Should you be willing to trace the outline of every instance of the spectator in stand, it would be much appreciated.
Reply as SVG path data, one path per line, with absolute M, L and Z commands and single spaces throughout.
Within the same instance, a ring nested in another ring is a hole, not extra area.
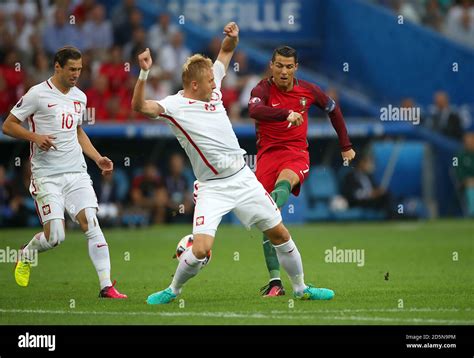
M 129 16 L 133 11 L 133 10 L 137 9 L 134 0 L 122 0 L 119 4 L 115 5 L 111 12 L 111 18 L 112 24 L 114 31 L 125 24 L 129 22 Z
M 45 51 L 52 57 L 57 50 L 59 48 L 66 45 L 72 45 L 83 51 L 86 39 L 78 25 L 81 24 L 80 19 L 74 26 L 70 24 L 67 9 L 61 7 L 57 7 L 54 16 L 54 23 L 46 27 L 43 34 L 43 42 Z
M 99 58 L 103 60 L 105 59 L 107 53 L 113 44 L 113 31 L 111 22 L 106 19 L 105 8 L 102 4 L 96 4 L 91 10 L 89 18 L 86 22 L 83 30 L 86 41 L 85 48 L 93 51 L 94 58 Z
M 121 208 L 119 188 L 116 181 L 116 173 L 113 172 L 108 175 L 101 176 L 97 185 L 94 185 L 99 204 L 99 209 L 97 213 L 98 218 L 100 219 L 101 225 L 110 226 L 115 226 L 119 224 L 122 206 Z
M 462 44 L 470 47 L 474 47 L 474 8 L 469 1 L 463 1 L 460 6 L 456 6 L 451 9 L 448 14 L 446 21 L 446 35 L 452 39 Z
M 123 57 L 129 62 L 136 62 L 136 59 L 139 53 L 143 52 L 148 46 L 146 38 L 146 34 L 145 30 L 141 27 L 133 29 L 132 40 L 126 43 L 123 49 Z
M 394 216 L 394 212 L 392 208 L 392 202 L 390 194 L 383 188 L 377 187 L 372 176 L 374 169 L 374 162 L 372 157 L 367 152 L 360 157 L 355 159 L 356 165 L 353 171 L 351 171 L 343 178 L 342 193 L 348 202 L 350 207 L 359 207 L 381 211 L 384 213 L 387 218 L 391 218 Z
M 191 199 L 191 193 L 188 182 L 184 174 L 185 164 L 185 160 L 182 154 L 178 153 L 173 153 L 169 160 L 169 172 L 165 180 L 166 189 L 168 194 L 167 213 L 167 222 L 181 222 L 186 223 L 192 220 L 193 206 Z
M 87 106 L 90 108 L 94 108 L 95 112 L 95 116 L 96 120 L 104 120 L 109 119 L 108 114 L 107 108 L 107 104 L 113 93 L 109 89 L 108 78 L 103 75 L 99 75 L 94 79 L 92 87 L 87 89 L 85 92 L 87 96 L 88 100 Z
M 171 39 L 171 35 L 178 30 L 178 26 L 177 26 L 171 22 L 170 13 L 163 12 L 157 17 L 156 21 L 150 28 L 147 35 L 147 41 L 150 46 L 150 49 L 155 53 L 159 53 L 160 49 L 166 45 L 170 44 Z
M 30 40 L 29 42 L 30 37 L 34 32 L 35 30 L 31 23 L 27 21 L 26 15 L 18 11 L 13 14 L 13 20 L 10 24 L 10 28 L 9 30 L 11 35 L 15 40 L 16 45 L 17 49 L 21 50 L 26 55 L 30 50 Z
M 171 88 L 168 86 L 166 81 L 162 81 L 161 78 L 163 72 L 161 68 L 154 62 L 149 74 L 148 79 L 146 82 L 146 87 L 145 91 L 146 95 L 146 99 L 152 100 L 156 100 L 158 98 L 163 98 L 171 94 Z
M 425 13 L 423 17 L 423 24 L 430 27 L 434 30 L 440 32 L 443 30 L 443 23 L 444 19 L 443 15 L 442 10 L 437 0 L 427 0 L 425 7 Z
M 21 169 L 15 171 L 14 176 L 8 184 L 5 179 L 5 174 L 3 174 L 4 178 L 0 180 L 7 189 L 7 210 L 9 210 L 8 225 L 13 226 L 24 227 L 29 226 L 33 221 L 36 225 L 38 223 L 35 205 L 33 200 L 30 195 L 29 190 L 31 175 L 31 165 L 28 159 L 22 161 Z M 0 187 L 3 185 L 0 182 Z
M 37 18 L 39 14 L 38 5 L 38 1 L 24 0 L 6 0 L 6 4 L 2 5 L 4 11 L 7 17 L 12 17 L 14 14 L 19 12 L 23 14 L 28 22 L 33 22 Z
M 36 51 L 33 56 L 33 66 L 30 68 L 28 76 L 32 84 L 36 84 L 46 80 L 51 76 L 51 72 L 49 64 L 49 60 L 46 55 L 43 51 Z
M 191 54 L 189 49 L 184 44 L 184 36 L 182 32 L 177 31 L 172 34 L 170 44 L 165 46 L 160 53 L 159 62 L 164 71 L 163 78 L 169 81 L 174 93 L 182 88 L 182 66 L 186 60 Z
M 446 92 L 442 91 L 437 91 L 434 96 L 434 106 L 431 115 L 427 124 L 429 128 L 439 133 L 457 140 L 461 140 L 463 133 L 463 128 L 462 119 L 456 111 L 450 107 L 449 98 Z
M 411 21 L 415 23 L 420 23 L 420 17 L 413 5 L 405 0 L 393 0 L 392 3 L 392 9 L 396 14 L 401 15 L 402 15 L 404 19 Z
M 156 224 L 163 223 L 166 217 L 166 210 L 168 199 L 166 188 L 156 166 L 152 163 L 149 163 L 144 166 L 143 174 L 137 176 L 133 179 L 131 193 L 131 198 L 133 206 L 132 210 L 143 213 L 152 218 L 152 222 Z
M 456 175 L 460 185 L 460 187 L 465 197 L 464 199 L 466 208 L 466 214 L 470 217 L 474 217 L 474 132 L 469 132 L 464 134 L 464 150 L 457 156 L 458 160 L 458 164 L 456 168 Z
M 114 27 L 114 42 L 116 45 L 123 46 L 132 40 L 132 35 L 135 30 L 143 27 L 142 20 L 143 22 L 143 16 L 140 10 L 136 8 L 132 8 L 130 13 L 128 13 L 128 20 L 124 23 L 117 27 Z
M 0 63 L 0 77 L 4 77 L 8 89 L 12 94 L 15 98 L 14 102 L 15 101 L 20 98 L 24 91 L 23 83 L 25 78 L 24 73 L 27 71 L 21 71 L 21 67 L 18 66 L 21 65 L 17 50 L 12 49 L 5 53 L 5 57 L 3 63 Z
M 110 52 L 109 60 L 101 65 L 99 69 L 99 73 L 107 77 L 109 85 L 109 89 L 113 92 L 119 90 L 127 80 L 129 76 L 129 72 L 126 70 L 130 70 L 124 60 L 122 54 L 122 48 L 119 46 L 113 46 Z
M 95 0 L 82 0 L 73 8 L 72 13 L 72 14 L 75 18 L 76 22 L 79 21 L 84 24 L 86 21 L 93 9 L 96 4 Z M 101 34 L 95 34 L 96 36 Z

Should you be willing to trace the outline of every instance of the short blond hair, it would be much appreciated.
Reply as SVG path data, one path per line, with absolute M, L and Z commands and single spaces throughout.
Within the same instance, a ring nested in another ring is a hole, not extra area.
M 182 77 L 183 87 L 188 85 L 194 80 L 198 80 L 204 73 L 204 71 L 212 69 L 213 64 L 211 60 L 207 57 L 200 54 L 196 54 L 187 58 L 187 59 L 183 66 L 182 73 Z

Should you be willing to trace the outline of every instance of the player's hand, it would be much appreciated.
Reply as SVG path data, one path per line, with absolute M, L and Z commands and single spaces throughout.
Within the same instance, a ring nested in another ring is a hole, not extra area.
M 239 32 L 239 28 L 237 24 L 234 22 L 230 22 L 224 27 L 223 32 L 223 33 L 230 37 L 231 37 L 235 38 L 238 37 Z
M 293 125 L 294 126 L 299 126 L 303 123 L 304 119 L 301 113 L 297 112 L 291 111 L 288 117 L 287 116 L 287 121 L 289 121 L 288 128 Z
M 148 70 L 151 68 L 152 64 L 152 59 L 151 54 L 149 48 L 146 48 L 146 50 L 140 54 L 138 55 L 138 59 L 140 68 L 144 70 Z
M 102 170 L 102 175 L 108 175 L 112 173 L 113 169 L 113 163 L 109 158 L 104 156 L 99 158 L 96 163 L 98 167 Z
M 57 151 L 57 148 L 53 142 L 53 140 L 57 138 L 56 137 L 51 135 L 42 135 L 38 134 L 34 142 L 41 150 L 45 151 L 49 151 L 49 149 L 53 148 Z
M 356 152 L 352 149 L 349 150 L 344 152 L 341 152 L 342 157 L 344 162 L 344 165 L 348 165 L 348 163 L 354 159 L 356 155 Z

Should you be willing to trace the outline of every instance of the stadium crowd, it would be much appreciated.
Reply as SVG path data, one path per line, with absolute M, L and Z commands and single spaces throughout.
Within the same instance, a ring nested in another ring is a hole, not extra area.
M 474 1 L 470 0 L 367 0 L 385 6 L 393 10 L 396 14 L 401 15 L 406 19 L 420 25 L 424 25 L 446 36 L 451 39 L 468 46 L 474 48 Z
M 112 122 L 141 121 L 146 119 L 132 110 L 130 104 L 134 84 L 139 72 L 137 54 L 148 46 L 153 53 L 154 65 L 150 72 L 146 93 L 149 99 L 162 98 L 181 89 L 181 65 L 192 52 L 186 45 L 185 34 L 169 14 L 162 11 L 151 26 L 145 26 L 142 13 L 133 0 L 118 1 L 110 10 L 99 0 L 40 0 L 34 1 L 16 0 L 0 3 L 0 123 L 4 120 L 14 105 L 30 87 L 49 78 L 53 72 L 52 56 L 59 47 L 66 44 L 74 45 L 82 51 L 82 71 L 78 86 L 88 95 L 88 108 L 93 108 L 95 121 Z M 153 163 L 148 163 L 133 173 L 124 173 L 119 170 L 111 177 L 95 178 L 94 185 L 101 207 L 99 213 L 104 224 L 133 226 L 167 222 L 188 221 L 192 211 L 192 176 L 182 154 L 170 155 L 167 168 L 159 168 Z M 474 47 L 474 0 L 430 0 L 425 1 L 395 0 L 367 0 L 389 7 L 413 22 L 429 26 L 455 40 Z M 34 203 L 28 191 L 30 170 L 24 159 L 22 165 L 17 167 L 0 165 L 0 226 L 16 226 L 37 225 Z M 246 53 L 238 50 L 233 60 L 239 71 L 228 71 L 222 89 L 224 104 L 233 122 L 251 122 L 248 116 L 247 105 L 251 90 L 266 74 L 250 66 Z M 433 105 L 423 113 L 422 125 L 453 139 L 466 142 L 464 158 L 472 157 L 472 138 L 465 134 L 463 128 L 467 118 L 451 105 L 448 95 L 441 90 L 433 95 Z M 471 188 L 474 175 L 467 158 L 462 164 L 468 166 L 459 171 L 459 179 L 461 188 Z M 201 52 L 216 59 L 222 37 L 216 37 Z M 402 105 L 415 107 L 415 100 L 407 98 Z M 387 205 L 384 201 L 376 204 L 386 209 Z M 337 93 L 330 89 L 331 96 L 337 99 Z M 470 189 L 470 196 L 474 202 L 474 189 Z M 348 201 L 354 201 L 348 192 Z

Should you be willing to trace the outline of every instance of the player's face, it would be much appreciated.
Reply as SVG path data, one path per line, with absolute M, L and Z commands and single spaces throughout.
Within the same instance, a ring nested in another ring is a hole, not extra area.
M 65 87 L 72 87 L 76 86 L 79 77 L 82 69 L 82 59 L 72 60 L 74 59 L 69 59 L 62 69 L 58 64 L 56 64 L 60 80 Z
M 209 102 L 211 99 L 213 90 L 216 88 L 216 84 L 215 84 L 213 71 L 210 68 L 202 77 L 198 87 L 199 93 L 199 97 L 200 97 L 202 101 Z
M 290 87 L 293 82 L 294 74 L 298 67 L 298 65 L 295 61 L 294 57 L 285 57 L 280 55 L 276 55 L 275 60 L 270 63 L 270 67 L 274 81 L 278 87 L 285 88 Z

